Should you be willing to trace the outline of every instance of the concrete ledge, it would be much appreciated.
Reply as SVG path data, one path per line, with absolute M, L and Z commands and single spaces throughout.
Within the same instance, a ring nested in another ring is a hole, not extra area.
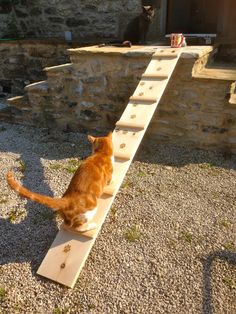
M 68 49 L 69 53 L 73 56 L 86 55 L 92 54 L 117 55 L 128 57 L 150 57 L 155 53 L 157 49 L 166 49 L 171 47 L 169 46 L 158 46 L 152 45 L 154 46 L 143 46 L 121 47 L 105 46 L 101 47 L 97 46 L 92 46 L 80 48 L 72 49 Z M 182 48 L 182 53 L 180 58 L 197 59 L 213 51 L 214 47 L 212 46 L 190 46 Z

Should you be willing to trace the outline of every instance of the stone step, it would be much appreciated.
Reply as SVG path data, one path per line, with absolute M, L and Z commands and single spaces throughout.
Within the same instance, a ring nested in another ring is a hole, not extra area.
M 20 109 L 26 108 L 30 108 L 31 107 L 29 103 L 27 95 L 22 95 L 24 96 L 19 96 L 13 97 L 8 99 L 7 101 L 11 107 L 12 106 L 13 106 Z
M 205 68 L 198 70 L 200 71 L 193 72 L 193 77 L 196 78 L 216 79 L 221 80 L 228 80 L 232 81 L 236 80 L 236 68 L 231 68 L 215 67 L 213 66 L 208 68 L 204 67 Z
M 25 87 L 25 91 L 30 94 L 34 94 L 47 95 L 49 94 L 49 89 L 48 82 L 46 81 L 42 81 L 34 83 L 28 85 Z
M 72 71 L 73 68 L 73 64 L 71 63 L 66 63 L 68 64 L 64 64 L 50 67 L 45 67 L 44 70 L 46 73 L 47 77 L 51 77 L 60 76 L 63 72 L 63 76 L 68 75 L 66 74 L 70 75 Z

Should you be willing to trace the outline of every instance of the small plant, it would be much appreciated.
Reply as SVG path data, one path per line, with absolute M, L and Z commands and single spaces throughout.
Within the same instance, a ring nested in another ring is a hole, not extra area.
M 210 168 L 215 167 L 215 165 L 211 163 L 203 163 L 198 166 L 203 169 L 207 169 Z
M 232 223 L 226 220 L 224 220 L 220 222 L 220 226 L 226 228 L 226 229 L 230 229 L 232 225 Z
M 96 308 L 95 304 L 91 303 L 92 304 L 88 304 L 89 311 L 90 310 L 91 310 Z
M 64 308 L 64 309 L 57 307 L 56 307 L 53 312 L 53 314 L 64 314 L 68 313 L 69 309 L 70 308 Z
M 24 213 L 22 212 L 17 212 L 17 210 L 15 209 L 11 209 L 9 214 L 8 217 L 9 221 L 12 223 L 14 223 L 17 218 L 19 217 Z
M 62 168 L 62 165 L 58 163 L 54 163 L 56 164 L 50 164 L 49 168 L 50 166 L 50 169 L 54 170 L 58 170 Z
M 147 174 L 145 172 L 141 171 L 138 173 L 138 177 L 143 177 Z
M 181 239 L 190 244 L 192 243 L 193 239 L 193 235 L 190 233 L 186 232 L 182 232 L 181 237 L 180 235 L 180 239 Z
M 117 208 L 115 207 L 111 207 L 110 211 L 113 219 L 115 220 L 117 217 Z
M 224 277 L 222 280 L 225 285 L 232 290 L 232 289 L 236 289 L 236 284 L 232 279 L 228 277 Z
M 81 161 L 75 159 L 71 159 L 73 160 L 70 160 L 66 166 L 63 168 L 66 170 L 70 173 L 75 173 L 78 168 L 78 167 L 81 163 Z
M 139 226 L 135 225 L 133 226 L 129 229 L 127 231 L 125 236 L 128 241 L 133 242 L 139 240 L 140 240 L 141 236 L 141 232 Z
M 4 204 L 8 202 L 5 198 L 0 198 L 0 204 Z
M 12 223 L 16 220 L 17 216 L 17 215 L 15 210 L 11 210 L 8 217 L 9 221 Z
M 21 313 L 22 309 L 22 307 L 21 306 L 16 304 L 15 306 L 14 304 L 13 311 L 14 309 L 14 314 L 19 313 Z
M 124 188 L 124 189 L 133 187 L 133 183 L 131 181 L 127 180 L 122 184 L 122 186 L 120 187 Z
M 1 287 L 0 288 L 0 301 L 1 301 L 5 298 L 6 292 L 5 288 Z
M 20 158 L 19 162 L 20 166 L 19 167 L 20 170 L 23 174 L 26 170 L 26 163 L 22 160 Z
M 235 248 L 235 246 L 233 242 L 228 242 L 223 244 L 224 249 L 228 250 L 229 251 L 233 251 Z

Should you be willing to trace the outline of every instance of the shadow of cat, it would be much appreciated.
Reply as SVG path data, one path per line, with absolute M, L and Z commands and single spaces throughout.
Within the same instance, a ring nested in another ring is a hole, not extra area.
M 81 147 L 85 147 L 82 158 L 84 158 L 84 153 L 88 155 L 90 153 L 89 144 L 85 138 L 85 135 L 80 135 L 75 144 L 71 142 L 70 134 L 67 135 L 58 133 L 57 138 L 53 139 L 49 144 L 48 137 L 44 135 L 42 130 L 32 129 L 32 137 L 24 132 L 24 128 L 18 126 L 3 124 L 3 130 L 0 134 L 0 153 L 3 152 L 19 154 L 21 160 L 25 162 L 26 167 L 21 183 L 32 190 L 49 196 L 53 196 L 53 192 L 45 179 L 43 166 L 40 159 L 45 157 L 50 160 L 58 160 L 66 158 L 76 158 L 81 157 Z M 10 219 L 6 219 L 0 218 L 1 241 L 0 258 L 0 265 L 11 263 L 16 263 L 31 262 L 31 272 L 34 274 L 42 261 L 53 240 L 58 230 L 57 225 L 53 211 L 39 204 L 26 199 L 26 205 L 20 204 L 20 196 L 14 208 L 16 212 L 16 216 L 20 211 L 20 207 L 24 206 L 27 214 L 25 218 L 18 223 L 11 222 Z M 11 169 L 7 166 L 2 180 L 4 187 L 8 187 L 6 180 L 6 173 L 11 170 L 16 173 L 16 168 Z M 0 207 L 8 206 L 11 211 L 10 204 L 2 203 Z M 17 129 L 23 130 L 21 134 L 17 134 Z M 66 137 L 59 143 L 58 141 L 62 136 Z M 47 145 L 52 147 L 45 152 Z M 9 187 L 9 193 L 15 193 Z M 74 140 L 76 135 L 71 135 Z

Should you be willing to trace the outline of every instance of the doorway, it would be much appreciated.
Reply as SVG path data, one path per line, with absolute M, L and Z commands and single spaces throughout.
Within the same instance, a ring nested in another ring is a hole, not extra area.
M 219 12 L 219 8 L 220 0 L 168 0 L 167 5 L 167 11 L 166 34 L 173 33 L 198 34 L 217 33 L 218 16 Z

